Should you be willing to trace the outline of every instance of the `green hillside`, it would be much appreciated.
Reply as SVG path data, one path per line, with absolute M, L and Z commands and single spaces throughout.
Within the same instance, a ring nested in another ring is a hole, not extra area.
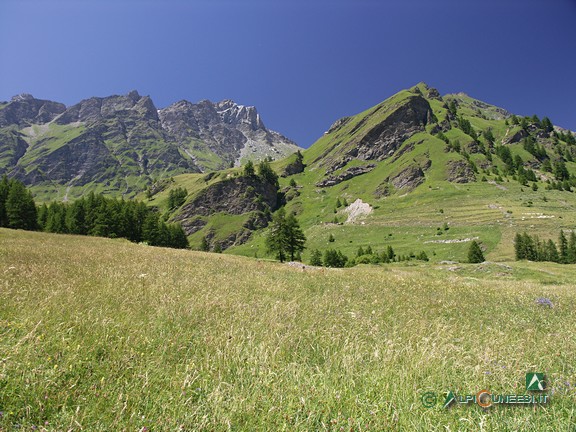
M 0 300 L 0 430 L 140 430 L 262 430 L 415 430 L 572 430 L 576 424 L 574 412 L 576 376 L 573 365 L 575 315 L 574 266 L 532 263 L 461 265 L 409 265 L 396 263 L 384 268 L 363 266 L 350 269 L 306 269 L 240 257 L 156 248 L 117 240 L 49 234 L 0 229 L 0 270 L 2 277 Z M 550 404 L 534 407 L 494 406 L 485 411 L 475 404 L 443 409 L 444 392 L 451 390 L 464 396 L 486 388 L 496 394 L 526 394 L 525 373 L 545 372 Z M 431 391 L 438 400 L 430 409 L 423 406 L 422 396 Z
M 461 94 L 441 96 L 423 83 L 401 92 L 380 104 L 357 115 L 339 120 L 319 140 L 303 153 L 304 171 L 280 177 L 280 189 L 285 197 L 287 210 L 295 212 L 308 237 L 307 248 L 302 258 L 307 261 L 313 249 L 335 248 L 352 257 L 360 247 L 370 246 L 374 251 L 383 251 L 390 245 L 398 254 L 409 255 L 424 251 L 433 263 L 446 260 L 464 261 L 471 240 L 480 241 L 488 260 L 507 261 L 514 259 L 513 238 L 517 232 L 528 231 L 543 238 L 557 238 L 560 229 L 571 230 L 576 225 L 574 188 L 576 184 L 576 141 L 572 133 L 553 127 L 548 119 L 516 117 L 501 109 Z M 233 245 L 226 252 L 254 257 L 267 256 L 264 241 L 266 229 L 254 233 L 247 243 Z M 174 178 L 174 183 L 151 201 L 151 205 L 160 205 L 172 188 L 189 185 L 190 200 L 201 190 L 198 176 L 182 175 Z M 349 220 L 346 207 L 359 199 L 370 206 L 371 213 Z M 218 226 L 211 226 L 194 233 L 190 238 L 194 248 L 209 231 L 218 234 Z M 271 164 L 280 175 L 295 160 L 293 156 Z

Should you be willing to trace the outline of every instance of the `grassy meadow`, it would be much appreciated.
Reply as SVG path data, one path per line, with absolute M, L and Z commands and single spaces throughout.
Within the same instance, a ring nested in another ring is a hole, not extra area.
M 0 430 L 95 431 L 299 430 L 366 431 L 461 431 L 524 430 L 573 431 L 576 426 L 575 361 L 576 294 L 574 266 L 536 263 L 486 263 L 477 265 L 401 264 L 335 269 L 296 268 L 288 265 L 236 256 L 155 248 L 119 240 L 2 230 L 0 234 Z M 495 406 L 485 410 L 476 405 L 441 408 L 446 390 L 472 395 L 483 389 L 509 394 L 525 394 L 525 372 L 546 372 L 551 403 L 535 407 Z M 438 394 L 437 405 L 425 409 L 420 398 L 426 391 Z M 553 307 L 537 304 L 539 297 L 551 300 Z

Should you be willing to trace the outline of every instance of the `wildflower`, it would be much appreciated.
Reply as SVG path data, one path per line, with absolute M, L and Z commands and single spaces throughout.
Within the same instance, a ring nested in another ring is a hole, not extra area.
M 541 297 L 536 300 L 536 304 L 537 304 L 541 306 L 546 306 L 550 308 L 553 308 L 554 306 L 551 300 L 547 298 Z

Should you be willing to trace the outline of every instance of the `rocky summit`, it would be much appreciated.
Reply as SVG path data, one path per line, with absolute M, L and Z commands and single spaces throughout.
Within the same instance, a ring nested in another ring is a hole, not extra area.
M 238 166 L 244 160 L 260 160 L 267 157 L 277 159 L 296 152 L 298 148 L 293 142 L 276 132 L 268 130 L 265 126 L 255 107 L 239 105 L 230 100 L 214 103 L 206 100 L 196 104 L 183 100 L 159 111 L 159 116 L 164 130 L 170 138 L 174 142 L 203 170 L 219 169 L 233 165 Z
M 216 103 L 205 101 L 195 104 L 183 100 L 159 111 L 149 96 L 141 96 L 136 90 L 124 95 L 89 98 L 69 107 L 57 102 L 37 99 L 27 94 L 16 96 L 7 102 L 0 102 L 0 173 L 15 177 L 34 187 L 36 193 L 51 199 L 55 198 L 65 200 L 93 191 L 130 196 L 144 190 L 157 180 L 178 174 L 210 171 L 237 165 L 246 160 L 277 159 L 296 152 L 300 147 L 279 133 L 267 129 L 255 107 L 239 105 L 229 100 Z

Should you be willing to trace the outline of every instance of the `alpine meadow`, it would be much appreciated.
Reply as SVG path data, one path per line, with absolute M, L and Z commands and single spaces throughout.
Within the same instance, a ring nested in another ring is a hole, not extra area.
M 82 101 L 72 106 L 22 95 L 0 105 L 0 338 L 0 430 L 91 431 L 235 431 L 433 431 L 504 430 L 573 431 L 576 427 L 576 335 L 576 233 L 576 135 L 545 117 L 517 115 L 462 93 L 445 95 L 421 82 L 360 113 L 339 119 L 307 150 L 266 127 L 256 108 L 230 101 L 190 103 L 184 100 L 161 110 L 137 92 Z

